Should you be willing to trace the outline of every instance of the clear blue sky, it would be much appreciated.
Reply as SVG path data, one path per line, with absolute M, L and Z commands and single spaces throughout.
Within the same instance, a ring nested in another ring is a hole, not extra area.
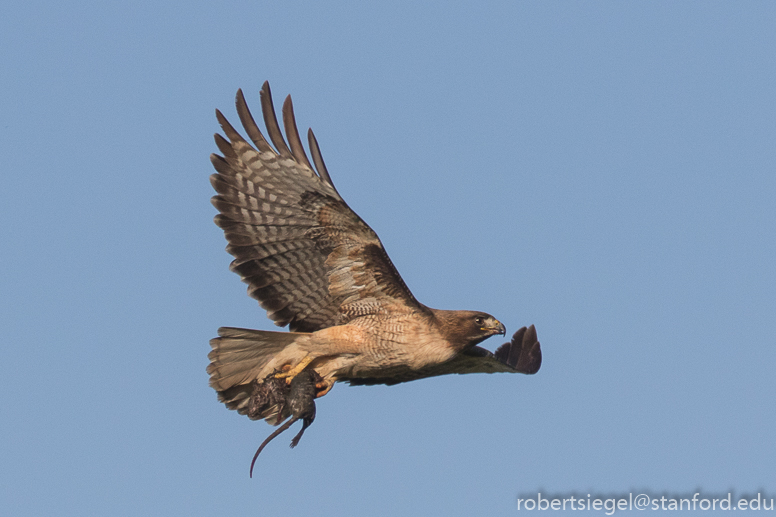
M 776 4 L 769 2 L 139 2 L 30 2 L 9 3 L 0 12 L 0 115 L 4 201 L 0 206 L 0 279 L 4 393 L 0 421 L 0 505 L 8 515 L 515 515 L 519 493 L 728 492 L 776 491 Z M 241 87 L 256 111 L 261 82 L 269 79 L 277 102 L 291 92 L 301 128 L 314 127 L 332 177 L 348 203 L 375 229 L 415 297 L 433 307 L 483 310 L 498 316 L 511 332 L 533 322 L 543 346 L 544 363 L 538 375 L 455 376 L 390 387 L 337 387 L 318 403 L 318 418 L 294 451 L 286 446 L 293 432 L 275 441 L 262 453 L 254 479 L 247 478 L 251 454 L 272 428 L 225 410 L 206 381 L 208 342 L 219 326 L 274 328 L 229 266 L 223 234 L 213 223 L 209 177 L 216 106 L 236 122 L 233 95 Z

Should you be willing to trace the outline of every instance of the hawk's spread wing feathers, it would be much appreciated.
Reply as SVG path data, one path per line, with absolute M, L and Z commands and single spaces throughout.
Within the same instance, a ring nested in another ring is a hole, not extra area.
M 495 354 L 485 351 L 488 359 L 494 358 L 501 364 L 510 368 L 510 369 L 496 371 L 514 371 L 526 374 L 533 374 L 537 373 L 541 366 L 542 358 L 541 348 L 537 336 L 535 326 L 532 325 L 526 329 L 525 327 L 518 330 L 513 336 L 511 341 L 502 345 L 496 350 Z
M 540 369 L 542 358 L 540 344 L 537 339 L 536 329 L 532 324 L 529 328 L 523 327 L 514 334 L 511 341 L 502 345 L 493 353 L 478 346 L 458 355 L 448 362 L 423 368 L 418 370 L 404 369 L 391 372 L 390 377 L 380 378 L 349 379 L 350 385 L 368 385 L 381 384 L 392 385 L 424 378 L 449 374 L 489 373 L 506 372 L 530 374 L 534 374 Z
M 261 92 L 263 117 L 272 146 L 262 134 L 248 108 L 242 92 L 238 90 L 236 102 L 238 115 L 255 148 L 246 141 L 217 110 L 217 117 L 227 138 L 215 135 L 216 143 L 223 156 L 212 155 L 211 160 L 217 172 L 210 177 L 217 194 L 212 201 L 220 213 L 214 220 L 224 231 L 229 244 L 227 249 L 235 258 L 230 267 L 249 285 L 248 294 L 257 299 L 277 326 L 290 325 L 291 331 L 310 332 L 346 322 L 353 316 L 380 312 L 384 313 L 409 312 L 425 309 L 411 293 L 392 264 L 375 232 L 344 202 L 332 184 L 313 133 L 308 133 L 314 167 L 306 156 L 296 125 L 290 96 L 284 103 L 283 118 L 289 145 L 284 139 L 274 111 L 269 85 L 265 83 Z

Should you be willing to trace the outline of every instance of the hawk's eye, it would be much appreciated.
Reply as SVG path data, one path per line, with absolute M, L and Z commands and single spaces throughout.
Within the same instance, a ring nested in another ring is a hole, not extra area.
M 475 321 L 475 324 L 479 326 L 483 326 L 485 322 L 483 317 L 476 317 L 474 321 Z

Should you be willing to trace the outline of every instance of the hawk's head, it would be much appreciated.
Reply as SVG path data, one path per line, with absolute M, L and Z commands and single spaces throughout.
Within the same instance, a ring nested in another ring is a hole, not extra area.
M 489 337 L 497 334 L 506 335 L 506 330 L 504 325 L 491 315 L 483 312 L 475 311 L 435 311 L 437 318 L 442 325 L 443 331 L 451 345 L 460 350 L 465 350 L 478 344 Z

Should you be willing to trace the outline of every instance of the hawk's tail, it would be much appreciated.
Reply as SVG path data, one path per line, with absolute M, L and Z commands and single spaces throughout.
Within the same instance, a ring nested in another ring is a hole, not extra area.
M 241 414 L 247 414 L 249 400 L 253 389 L 252 382 L 256 379 L 268 375 L 272 371 L 264 371 L 272 359 L 295 341 L 299 333 L 279 332 L 223 327 L 218 330 L 219 337 L 210 340 L 212 349 L 208 356 L 210 363 L 207 368 L 207 372 L 210 376 L 210 386 L 217 391 L 219 401 L 224 402 L 229 409 L 237 410 Z M 257 418 L 270 418 L 275 412 L 269 411 Z

